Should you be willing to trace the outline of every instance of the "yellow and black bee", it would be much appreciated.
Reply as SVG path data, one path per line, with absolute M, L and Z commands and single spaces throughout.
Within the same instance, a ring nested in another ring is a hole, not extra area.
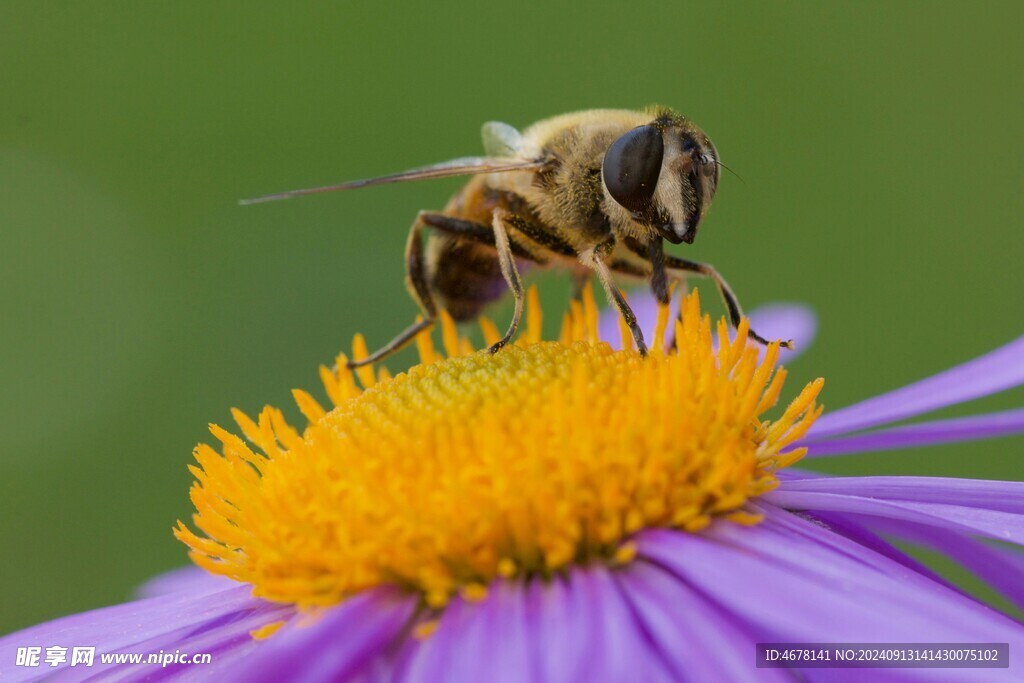
M 743 313 L 730 287 L 712 266 L 664 254 L 664 241 L 692 243 L 718 187 L 721 166 L 716 149 L 707 135 L 689 120 L 667 108 L 644 110 L 588 110 L 541 120 L 521 132 L 506 123 L 488 122 L 482 129 L 485 156 L 462 158 L 392 175 L 331 186 L 293 191 L 242 201 L 246 204 L 395 182 L 475 174 L 441 211 L 420 211 L 411 227 L 405 253 L 408 289 L 422 310 L 422 318 L 358 365 L 376 362 L 400 349 L 435 322 L 441 304 L 458 321 L 475 318 L 485 306 L 511 290 L 515 298 L 514 316 L 503 338 L 490 348 L 494 353 L 513 339 L 521 319 L 524 299 L 519 271 L 532 266 L 563 266 L 573 273 L 578 293 L 594 273 L 630 329 L 639 352 L 646 353 L 646 345 L 634 315 L 613 280 L 616 275 L 648 279 L 659 302 L 668 302 L 668 280 L 697 275 L 713 279 L 736 326 Z M 749 337 L 763 344 L 769 343 L 750 329 Z M 431 233 L 424 249 L 423 232 Z

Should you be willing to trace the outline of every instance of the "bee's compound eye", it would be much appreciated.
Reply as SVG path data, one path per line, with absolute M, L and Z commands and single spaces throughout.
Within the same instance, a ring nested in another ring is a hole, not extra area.
M 634 129 L 621 136 L 610 146 L 605 156 L 602 169 L 605 185 L 613 199 L 623 207 L 633 212 L 641 212 L 649 207 L 655 191 L 662 164 L 664 148 L 661 131 L 651 125 L 645 125 Z

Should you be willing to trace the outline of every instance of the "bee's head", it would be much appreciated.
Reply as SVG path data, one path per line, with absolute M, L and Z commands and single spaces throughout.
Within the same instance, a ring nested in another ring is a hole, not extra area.
M 614 141 L 607 150 L 602 165 L 602 175 L 606 197 L 627 211 L 633 221 L 652 229 L 672 243 L 693 243 L 700 221 L 706 212 L 715 193 L 719 179 L 719 167 L 717 151 L 707 136 L 689 121 L 675 114 L 668 113 L 660 116 L 651 123 L 630 130 Z

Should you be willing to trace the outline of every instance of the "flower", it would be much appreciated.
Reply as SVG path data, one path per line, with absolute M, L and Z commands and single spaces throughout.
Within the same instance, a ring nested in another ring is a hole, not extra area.
M 181 524 L 175 533 L 191 548 L 193 561 L 212 572 L 254 585 L 254 595 L 306 607 L 332 605 L 377 585 L 397 585 L 422 593 L 427 607 L 442 608 L 456 591 L 478 601 L 497 578 L 550 577 L 568 568 L 635 552 L 629 539 L 642 528 L 667 527 L 698 532 L 719 516 L 750 524 L 752 516 L 743 505 L 777 486 L 776 472 L 800 458 L 804 450 L 786 451 L 788 445 L 804 435 L 818 413 L 813 404 L 822 382 L 809 386 L 776 422 L 757 419 L 777 401 L 785 372 L 773 373 L 777 344 L 762 363 L 742 339 L 712 350 L 710 320 L 702 318 L 694 295 L 679 333 L 687 337 L 678 353 L 655 353 L 649 358 L 596 343 L 592 297 L 588 314 L 576 315 L 566 332 L 576 343 L 540 341 L 536 319 L 521 345 L 501 354 L 472 353 L 446 322 L 448 361 L 435 363 L 435 351 L 421 338 L 423 364 L 396 378 L 377 376 L 370 367 L 356 371 L 366 391 L 359 389 L 351 372 L 324 373 L 324 383 L 336 408 L 328 413 L 308 393 L 296 392 L 297 402 L 311 424 L 301 437 L 275 409 L 265 409 L 257 422 L 236 411 L 236 422 L 257 451 L 219 427 L 212 430 L 224 448 L 199 447 L 192 494 L 200 536 Z M 356 341 L 357 356 L 365 356 L 364 343 Z
M 559 342 L 542 342 L 535 299 L 521 344 L 496 355 L 472 351 L 446 319 L 444 359 L 420 336 L 422 364 L 399 376 L 369 369 L 321 372 L 334 409 L 328 412 L 305 391 L 294 394 L 310 425 L 300 434 L 270 407 L 255 420 L 235 411 L 244 440 L 214 426 L 221 449 L 197 448 L 194 524 L 174 530 L 206 572 L 178 572 L 148 586 L 144 600 L 52 621 L 0 639 L 0 666 L 9 667 L 17 647 L 78 642 L 95 644 L 99 652 L 208 652 L 213 665 L 170 665 L 160 674 L 217 680 L 694 680 L 791 680 L 791 670 L 753 668 L 755 642 L 978 642 L 1024 645 L 1020 622 L 962 592 L 897 548 L 894 538 L 930 547 L 966 565 L 1018 607 L 1024 603 L 1023 557 L 1013 545 L 1024 545 L 1024 483 L 925 477 L 832 477 L 792 469 L 797 459 L 1024 432 L 1024 410 L 883 429 L 888 424 L 1024 383 L 1024 339 L 924 381 L 818 418 L 819 381 L 807 386 L 774 421 L 762 418 L 779 396 L 785 371 L 773 369 L 780 349 L 772 344 L 762 357 L 719 323 L 717 343 L 693 293 L 674 332 L 679 352 L 663 353 L 668 310 L 661 311 L 649 359 L 599 342 L 592 298 L 573 308 Z M 89 669 L 67 668 L 66 675 L 116 673 L 122 681 L 153 676 L 152 665 L 99 664 Z M 962 680 L 1020 679 L 1015 669 L 929 669 Z M 801 669 L 805 680 L 834 680 L 836 669 Z M 917 669 L 886 669 L 889 679 L 922 678 Z M 27 680 L 52 670 L 19 668 L 10 680 Z M 357 337 L 355 356 L 366 354 Z

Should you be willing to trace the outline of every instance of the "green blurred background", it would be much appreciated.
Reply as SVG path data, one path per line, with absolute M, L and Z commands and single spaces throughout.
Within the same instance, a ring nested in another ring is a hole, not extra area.
M 318 390 L 317 365 L 331 359 L 360 330 L 378 345 L 410 321 L 416 309 L 403 290 L 402 251 L 408 225 L 419 208 L 441 208 L 459 180 L 427 182 L 241 208 L 237 198 L 377 174 L 479 151 L 478 126 L 493 118 L 520 125 L 578 108 L 670 104 L 702 125 L 744 183 L 728 173 L 696 245 L 678 250 L 718 265 L 749 308 L 771 300 L 803 300 L 819 311 L 821 328 L 813 348 L 794 365 L 791 386 L 824 374 L 827 406 L 839 407 L 967 360 L 1021 334 L 1024 158 L 1023 5 L 946 3 L 552 3 L 81 3 L 8 2 L 0 4 L 0 459 L 0 632 L 126 598 L 135 584 L 187 561 L 169 528 L 189 513 L 187 464 L 209 421 L 228 422 L 231 405 L 253 412 L 266 402 L 289 406 L 292 386 Z M 1022 479 L 1024 438 L 814 463 L 837 472 L 899 472 Z M 545 274 L 540 283 L 549 312 L 560 311 L 570 288 L 565 278 Z M 953 415 L 1024 404 L 1021 390 L 943 413 Z

